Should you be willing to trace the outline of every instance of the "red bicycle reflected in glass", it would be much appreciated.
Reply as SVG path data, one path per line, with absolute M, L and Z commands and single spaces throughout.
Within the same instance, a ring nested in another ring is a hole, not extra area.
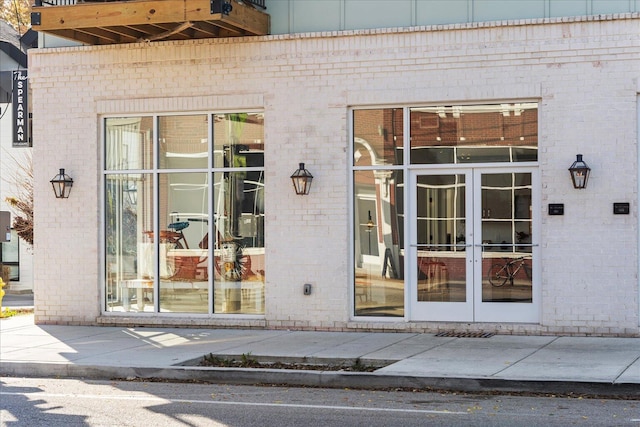
M 246 280 L 251 274 L 251 256 L 244 254 L 244 247 L 241 242 L 242 238 L 229 237 L 225 238 L 217 231 L 217 239 L 215 243 L 214 258 L 214 269 L 222 281 L 237 281 Z M 208 255 L 200 256 L 190 256 L 175 256 L 175 274 L 171 277 L 186 279 L 203 279 L 203 273 L 198 271 L 207 268 L 202 265 L 208 260 Z M 166 230 L 159 230 L 160 242 L 171 245 L 171 249 L 190 249 L 189 245 L 183 230 L 187 228 L 194 219 L 188 219 L 184 221 L 179 221 L 169 224 Z M 209 240 L 208 232 L 197 245 L 201 249 L 208 250 Z M 153 241 L 154 237 L 154 231 L 143 232 Z M 204 280 L 209 275 L 204 274 Z M 196 220 L 203 221 L 201 218 Z

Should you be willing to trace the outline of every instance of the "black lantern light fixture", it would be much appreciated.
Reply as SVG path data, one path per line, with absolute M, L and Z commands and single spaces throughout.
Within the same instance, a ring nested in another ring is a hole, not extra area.
M 137 188 L 134 184 L 130 184 L 127 188 L 123 189 L 123 192 L 125 192 L 131 205 L 137 205 Z
M 371 254 L 371 234 L 374 227 L 374 223 L 372 219 L 371 212 L 369 209 L 368 213 L 367 230 L 366 230 L 368 234 L 368 244 L 369 250 L 368 254 Z
M 73 179 L 65 174 L 65 168 L 59 168 L 59 174 L 54 177 L 50 182 L 51 182 L 56 198 L 68 198 L 73 184 Z
M 294 188 L 297 195 L 308 195 L 310 190 L 311 185 L 313 178 L 312 174 L 306 169 L 304 163 L 299 163 L 299 167 L 291 176 Z
M 590 171 L 591 170 L 585 162 L 583 161 L 582 154 L 577 154 L 575 162 L 570 166 L 569 170 L 574 188 L 578 189 L 582 189 L 586 188 L 587 183 Z

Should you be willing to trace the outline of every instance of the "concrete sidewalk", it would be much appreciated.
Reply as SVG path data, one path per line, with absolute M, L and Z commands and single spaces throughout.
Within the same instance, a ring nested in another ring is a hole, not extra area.
M 240 384 L 264 383 L 322 387 L 452 389 L 467 391 L 515 391 L 640 396 L 640 338 L 607 338 L 497 335 L 487 338 L 436 337 L 432 334 L 404 333 L 332 332 L 226 329 L 142 328 L 34 325 L 32 314 L 0 320 L 0 375 L 80 377 L 93 379 L 132 378 L 157 378 L 171 380 L 196 380 Z M 241 368 L 216 368 L 195 366 L 198 359 L 209 354 L 239 358 L 247 355 L 258 360 L 317 363 L 352 363 L 358 359 L 364 364 L 385 365 L 374 372 L 320 371 Z

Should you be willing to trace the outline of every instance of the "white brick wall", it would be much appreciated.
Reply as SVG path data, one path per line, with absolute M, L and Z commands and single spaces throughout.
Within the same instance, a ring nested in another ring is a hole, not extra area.
M 30 52 L 30 75 L 33 92 L 36 230 L 35 263 L 36 321 L 42 323 L 94 323 L 100 314 L 100 161 L 99 114 L 264 108 L 265 114 L 266 212 L 267 268 L 266 327 L 331 329 L 354 328 L 383 329 L 438 329 L 438 324 L 350 322 L 349 278 L 348 157 L 347 109 L 352 106 L 539 99 L 540 166 L 542 181 L 542 325 L 494 325 L 489 327 L 512 333 L 638 334 L 638 286 L 637 101 L 640 72 L 640 16 L 636 14 L 596 19 L 539 20 L 395 30 L 377 30 L 236 39 L 205 40 L 39 50 Z M 573 190 L 566 170 L 580 152 L 592 169 L 588 190 Z M 314 176 L 312 197 L 296 197 L 288 176 L 303 161 Z M 70 199 L 55 200 L 48 181 L 61 166 L 75 179 Z M 612 215 L 612 202 L 631 202 L 632 215 Z M 565 216 L 546 216 L 547 203 L 565 203 Z M 315 286 L 311 298 L 301 295 L 304 282 Z

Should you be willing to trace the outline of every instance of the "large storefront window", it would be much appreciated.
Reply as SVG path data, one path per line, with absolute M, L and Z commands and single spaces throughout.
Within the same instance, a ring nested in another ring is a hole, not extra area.
M 353 110 L 353 133 L 353 292 L 355 316 L 407 316 L 412 320 L 489 321 L 497 320 L 520 321 L 536 320 L 538 310 L 535 271 L 537 247 L 535 218 L 532 213 L 537 211 L 538 107 L 536 102 L 434 106 Z
M 264 314 L 264 122 L 262 113 L 234 113 L 112 118 L 105 118 L 105 310 L 115 312 L 218 314 Z

